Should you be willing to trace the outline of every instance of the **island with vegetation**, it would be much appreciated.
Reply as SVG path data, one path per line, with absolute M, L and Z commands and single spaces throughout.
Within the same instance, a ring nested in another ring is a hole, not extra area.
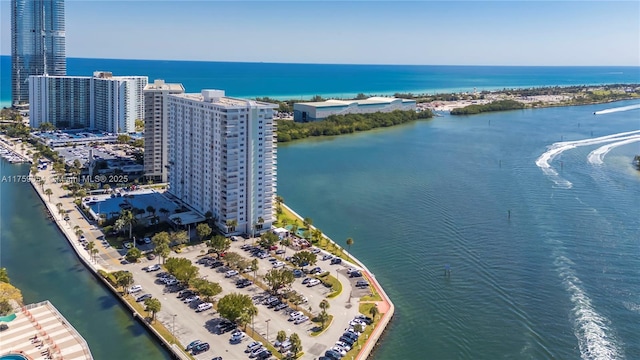
M 637 170 L 640 171 L 640 155 L 636 155 L 634 158 L 633 163 Z
M 452 109 L 450 113 L 452 115 L 468 115 L 481 113 L 486 112 L 500 111 L 521 109 L 525 108 L 525 104 L 514 100 L 500 100 L 481 105 L 475 104 L 470 105 L 460 108 Z
M 328 136 L 346 134 L 402 124 L 420 119 L 427 119 L 433 117 L 433 112 L 427 109 L 426 110 L 417 112 L 396 110 L 389 113 L 383 113 L 379 112 L 366 114 L 358 114 L 332 115 L 321 121 L 302 123 L 291 121 L 282 121 L 278 122 L 278 142 L 286 142 L 294 140 L 317 136 Z

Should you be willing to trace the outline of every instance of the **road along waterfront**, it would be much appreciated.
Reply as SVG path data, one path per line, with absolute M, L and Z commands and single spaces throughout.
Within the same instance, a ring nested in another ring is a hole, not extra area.
M 121 254 L 112 248 L 104 247 L 101 242 L 96 240 L 102 235 L 99 229 L 89 222 L 74 205 L 73 199 L 67 196 L 65 190 L 58 184 L 53 181 L 54 177 L 51 170 L 43 170 L 32 176 L 27 177 L 31 185 L 47 208 L 50 217 L 65 236 L 81 261 L 92 272 L 119 298 L 119 293 L 100 276 L 96 274 L 99 269 L 109 272 L 124 269 L 135 271 L 130 267 L 136 265 L 123 266 L 120 262 Z M 387 325 L 393 314 L 393 306 L 368 270 L 359 261 L 355 260 L 357 266 L 366 270 L 365 275 L 371 283 L 385 299 L 378 304 L 383 316 L 370 336 L 366 340 L 357 356 L 358 359 L 366 359 Z M 189 316 L 181 317 L 176 321 L 177 315 L 168 314 L 165 309 L 158 314 L 159 319 L 172 334 L 184 343 L 189 340 L 185 336 L 189 335 L 191 331 L 176 331 L 176 322 L 178 323 L 178 329 L 188 329 L 190 325 L 183 322 Z M 310 359 L 321 355 L 325 348 L 320 342 L 332 344 L 340 335 L 342 327 L 337 325 L 317 338 L 313 340 L 313 350 L 309 349 L 304 357 Z M 79 226 L 89 241 L 93 241 L 101 252 L 93 259 L 77 240 L 74 226 Z M 186 357 L 180 347 L 172 346 L 173 339 L 164 339 L 148 325 L 147 327 L 178 359 Z M 346 292 L 332 301 L 337 304 L 341 302 L 348 304 L 347 309 L 351 308 L 351 293 Z M 338 323 L 345 321 L 357 314 L 357 307 L 353 307 L 352 311 L 340 315 Z M 66 210 L 69 220 L 63 220 L 64 216 L 58 213 L 55 204 L 62 204 L 62 208 Z M 140 314 L 125 301 L 122 301 L 137 318 L 144 319 L 144 314 Z M 348 289 L 349 277 L 338 276 L 338 281 L 342 282 L 346 280 Z M 51 196 L 45 194 L 45 189 L 52 189 Z M 45 184 L 39 184 L 37 179 L 45 179 Z M 334 312 L 339 311 L 340 306 L 336 306 Z M 194 257 L 201 252 L 193 252 Z M 269 336 L 268 332 L 262 336 Z M 147 325 L 142 319 L 142 324 Z

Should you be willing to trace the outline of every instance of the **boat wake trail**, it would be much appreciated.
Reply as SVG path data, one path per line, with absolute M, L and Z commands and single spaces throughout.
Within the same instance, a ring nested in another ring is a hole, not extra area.
M 594 112 L 595 115 L 599 115 L 617 112 L 626 111 L 637 109 L 640 109 L 640 104 L 634 104 L 636 105 L 632 105 L 621 107 L 612 108 Z
M 603 159 L 606 154 L 611 150 L 616 147 L 640 141 L 640 135 L 634 135 L 636 136 L 631 136 L 624 138 L 617 138 L 621 141 L 605 145 L 591 152 L 588 156 L 588 163 L 595 165 L 599 165 L 603 164 Z
M 554 183 L 559 187 L 568 189 L 572 187 L 572 183 L 560 177 L 555 169 L 550 164 L 557 156 L 567 150 L 582 146 L 595 145 L 608 142 L 625 140 L 629 139 L 635 134 L 639 137 L 640 130 L 625 132 L 588 139 L 573 141 L 557 142 L 548 147 L 548 150 L 539 157 L 536 161 L 536 165 L 541 168 L 545 175 L 549 176 Z
M 591 300 L 582 287 L 582 283 L 575 273 L 572 269 L 573 262 L 565 256 L 558 256 L 554 262 L 559 271 L 563 283 L 571 296 L 571 302 L 573 303 L 572 316 L 574 323 L 574 334 L 578 340 L 582 360 L 601 360 L 624 359 L 625 357 L 615 339 L 610 333 L 612 332 L 608 326 L 610 322 L 607 318 L 600 314 L 593 308 Z

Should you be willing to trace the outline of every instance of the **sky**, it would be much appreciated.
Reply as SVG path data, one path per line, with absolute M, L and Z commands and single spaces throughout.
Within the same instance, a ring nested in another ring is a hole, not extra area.
M 67 57 L 98 58 L 307 63 L 364 64 L 472 65 L 640 66 L 640 1 L 446 1 L 242 1 L 130 0 L 126 1 L 98 0 L 66 0 Z M 10 0 L 0 0 L 0 54 L 10 55 Z

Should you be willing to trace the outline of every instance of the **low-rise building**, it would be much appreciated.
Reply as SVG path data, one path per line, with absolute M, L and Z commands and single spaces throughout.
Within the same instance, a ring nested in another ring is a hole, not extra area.
M 303 102 L 294 104 L 294 121 L 299 122 L 307 122 L 323 120 L 332 115 L 359 114 L 381 112 L 390 112 L 396 110 L 416 110 L 416 101 L 414 100 L 386 97 L 369 97 L 371 98 L 360 100 L 329 100 L 321 102 Z

